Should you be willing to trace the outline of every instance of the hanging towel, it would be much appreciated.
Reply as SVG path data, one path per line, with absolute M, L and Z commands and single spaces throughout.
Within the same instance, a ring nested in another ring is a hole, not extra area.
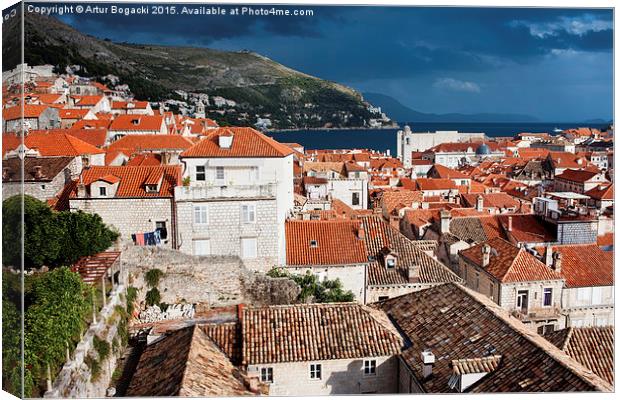
M 146 244 L 149 245 L 155 245 L 154 234 L 153 232 L 147 232 L 149 233 L 145 233 L 146 237 Z
M 131 235 L 132 240 L 135 246 L 136 243 L 136 236 L 135 234 L 131 234 Z
M 136 236 L 137 244 L 143 246 L 141 245 L 145 245 L 145 238 L 143 233 L 137 233 Z
M 158 229 L 154 231 L 155 240 L 155 244 L 158 245 L 162 244 L 161 243 L 160 230 Z

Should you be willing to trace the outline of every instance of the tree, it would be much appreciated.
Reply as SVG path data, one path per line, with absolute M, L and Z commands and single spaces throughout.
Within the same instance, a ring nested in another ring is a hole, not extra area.
M 45 265 L 52 267 L 71 264 L 81 257 L 93 254 L 107 249 L 118 237 L 118 233 L 113 231 L 106 226 L 99 215 L 80 212 L 55 212 L 45 203 L 29 196 L 23 196 L 24 224 L 24 267 L 28 269 Z M 3 201 L 3 264 L 16 267 L 21 267 L 21 215 L 22 211 L 21 196 L 17 195 Z
M 23 196 L 24 238 L 23 248 L 24 252 L 24 266 L 39 266 L 52 263 L 59 257 L 62 249 L 59 238 L 64 234 L 57 222 L 54 213 L 48 205 L 30 196 Z M 21 218 L 22 210 L 22 197 L 18 195 L 3 201 L 3 264 L 17 267 L 21 267 L 21 236 L 22 222 Z
M 22 301 L 20 275 L 3 270 L 2 283 L 2 368 L 3 370 L 2 389 L 18 397 L 22 396 L 21 395 L 21 313 L 20 313 Z
M 84 284 L 79 274 L 72 272 L 66 266 L 40 275 L 34 280 L 30 295 L 32 299 L 32 303 L 26 311 L 25 320 L 25 350 L 24 357 L 26 374 L 24 388 L 25 396 L 30 397 L 39 382 L 45 378 L 48 364 L 53 372 L 64 363 L 67 346 L 73 347 L 79 341 L 80 335 L 86 326 L 86 318 L 92 310 L 92 287 Z
M 267 273 L 268 276 L 275 278 L 280 278 L 284 277 L 295 281 L 301 289 L 298 299 L 301 302 L 314 302 L 318 303 L 337 302 L 352 302 L 354 299 L 354 294 L 349 290 L 345 292 L 339 279 L 331 280 L 326 279 L 320 282 L 317 277 L 308 271 L 304 275 L 291 274 L 284 270 L 279 268 L 274 268 Z

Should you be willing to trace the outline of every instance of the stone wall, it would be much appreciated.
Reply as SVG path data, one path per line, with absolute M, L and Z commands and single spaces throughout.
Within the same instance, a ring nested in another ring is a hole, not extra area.
M 119 323 L 123 317 L 115 311 L 116 306 L 125 307 L 125 289 L 124 285 L 119 285 L 110 294 L 107 305 L 102 309 L 97 317 L 97 323 L 92 324 L 76 347 L 69 361 L 65 364 L 53 383 L 51 388 L 43 396 L 47 398 L 82 398 L 105 397 L 108 388 L 119 357 L 124 348 L 121 344 L 116 347 L 111 345 L 115 340 L 120 344 L 119 329 Z M 110 353 L 106 359 L 99 361 L 101 369 L 99 376 L 95 379 L 85 360 L 89 356 L 95 359 L 99 358 L 92 342 L 95 336 L 106 341 L 110 346 Z
M 144 278 L 147 271 L 157 268 L 164 273 L 158 285 L 162 302 L 170 304 L 183 303 L 204 303 L 209 306 L 222 306 L 245 303 L 254 305 L 273 304 L 289 304 L 295 300 L 299 292 L 299 288 L 293 281 L 286 278 L 271 278 L 261 273 L 250 271 L 237 256 L 209 256 L 201 257 L 189 255 L 179 251 L 161 248 L 128 245 L 121 254 L 124 268 L 130 273 L 130 285 L 139 289 L 139 301 L 143 300 L 147 290 Z
M 208 240 L 211 254 L 218 256 L 242 256 L 241 243 L 241 238 L 257 238 L 257 257 L 252 259 L 244 259 L 245 265 L 250 269 L 265 272 L 278 264 L 279 246 L 278 248 L 279 236 L 278 229 L 279 223 L 277 215 L 276 200 L 230 200 L 224 201 L 185 202 L 181 201 L 177 202 L 178 230 L 178 238 L 179 248 L 182 252 L 193 255 L 195 251 L 194 240 Z M 254 205 L 256 209 L 256 223 L 242 223 L 242 205 Z M 207 224 L 195 224 L 194 219 L 194 206 L 206 206 L 208 215 Z
M 168 237 L 167 241 L 164 245 L 170 247 L 172 234 L 172 207 L 170 198 L 156 198 L 132 198 L 128 199 L 118 198 L 90 199 L 70 199 L 70 206 L 71 210 L 81 210 L 85 212 L 99 214 L 105 223 L 114 227 L 119 231 L 123 240 L 131 240 L 131 234 L 139 232 L 151 232 L 155 230 L 157 221 L 165 221 L 168 233 Z
M 283 363 L 254 365 L 248 366 L 248 371 L 255 368 L 259 374 L 262 367 L 273 367 L 273 383 L 269 385 L 269 396 L 296 396 L 337 394 L 390 393 L 397 393 L 398 387 L 398 356 L 368 357 L 376 361 L 376 376 L 365 376 L 363 369 L 363 359 L 346 359 Z M 310 364 L 321 364 L 322 379 L 310 379 Z

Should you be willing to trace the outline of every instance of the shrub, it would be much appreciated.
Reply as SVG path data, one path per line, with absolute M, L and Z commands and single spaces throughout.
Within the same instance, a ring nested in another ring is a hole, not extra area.
M 286 277 L 296 282 L 301 289 L 298 300 L 302 302 L 311 301 L 319 303 L 336 302 L 352 302 L 354 299 L 354 294 L 349 290 L 345 292 L 339 279 L 333 280 L 327 280 L 319 281 L 317 277 L 309 272 L 303 275 L 289 274 L 286 270 L 279 268 L 274 268 L 267 273 L 267 275 L 274 278 L 279 278 Z
M 152 269 L 148 271 L 147 271 L 145 275 L 145 280 L 149 288 L 156 288 L 158 285 L 160 280 L 163 275 L 162 271 L 158 269 Z
M 99 361 L 102 361 L 106 359 L 110 353 L 110 344 L 106 341 L 102 339 L 97 336 L 93 336 L 93 346 L 97 352 L 99 356 Z
M 151 306 L 159 304 L 161 300 L 161 296 L 159 290 L 155 287 L 151 289 L 146 293 L 146 301 L 147 305 Z

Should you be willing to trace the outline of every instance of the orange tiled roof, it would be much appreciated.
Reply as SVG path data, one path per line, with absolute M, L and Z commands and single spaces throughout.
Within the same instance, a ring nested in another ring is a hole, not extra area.
M 80 182 L 89 187 L 91 183 L 101 179 L 106 176 L 112 175 L 119 178 L 120 182 L 115 196 L 118 198 L 151 197 L 171 197 L 174 186 L 180 185 L 181 181 L 181 166 L 177 165 L 172 166 L 167 165 L 165 166 L 93 166 L 82 171 Z M 159 192 L 146 192 L 145 184 L 153 174 L 158 174 L 163 172 L 164 176 Z M 71 194 L 71 198 L 77 198 L 77 190 Z
M 286 222 L 286 256 L 288 265 L 338 265 L 364 263 L 368 262 L 363 241 L 358 238 L 358 233 L 361 225 L 360 221 L 343 220 L 329 221 L 301 221 L 291 220 Z M 312 246 L 311 241 L 316 241 L 316 247 Z
M 97 114 L 97 120 L 80 120 L 76 122 L 72 125 L 72 129 L 90 129 L 103 128 L 107 129 L 111 124 L 111 120 L 106 118 L 102 118 L 100 114 Z
M 430 177 L 434 172 L 437 178 L 450 179 L 470 179 L 470 177 L 466 175 L 459 171 L 451 169 L 440 164 L 434 164 L 429 173 Z
M 108 149 L 109 151 L 126 150 L 133 152 L 160 150 L 168 150 L 172 149 L 179 150 L 183 150 L 188 149 L 194 145 L 192 142 L 185 137 L 178 135 L 127 135 L 111 144 Z
M 209 132 L 205 138 L 189 149 L 183 152 L 181 156 L 187 158 L 215 157 L 222 158 L 233 157 L 283 157 L 293 154 L 293 150 L 287 146 L 282 144 L 252 128 L 246 127 L 228 127 L 215 129 Z M 221 148 L 218 143 L 219 135 L 233 133 L 232 145 L 229 149 Z
M 602 251 L 597 244 L 586 244 L 584 245 L 564 245 L 552 246 L 552 250 L 562 254 L 562 261 L 561 274 L 566 280 L 566 286 L 570 288 L 580 287 L 601 286 L 611 286 L 614 284 L 613 263 L 613 252 Z
M 614 200 L 614 187 L 613 183 L 607 183 L 605 184 L 601 184 L 584 193 L 594 199 L 603 200 Z
M 597 236 L 597 245 L 602 247 L 613 246 L 614 242 L 614 234 L 615 233 L 611 232 L 609 233 L 605 233 L 607 234 Z
M 30 134 L 47 134 L 51 135 L 66 134 L 73 136 L 79 139 L 96 147 L 101 148 L 105 143 L 107 136 L 107 129 L 76 129 L 72 127 L 68 129 L 35 130 L 31 131 L 30 130 Z
M 534 256 L 522 248 L 519 248 L 508 242 L 500 238 L 496 238 L 483 243 L 478 244 L 472 247 L 461 251 L 459 254 L 479 267 L 485 270 L 499 281 L 503 283 L 516 282 L 522 282 L 563 279 L 562 275 L 548 267 Z M 485 267 L 482 266 L 482 248 L 485 244 L 491 246 L 491 251 L 489 264 Z
M 46 110 L 51 107 L 47 105 L 37 105 L 25 104 L 24 109 L 23 118 L 37 118 Z M 2 116 L 5 121 L 20 119 L 22 118 L 22 110 L 20 104 L 7 108 L 2 109 Z
M 419 191 L 403 190 L 396 191 L 388 191 L 384 192 L 383 196 L 381 201 L 383 209 L 387 211 L 390 214 L 401 208 L 408 208 L 412 207 L 413 203 L 421 204 L 424 200 L 423 196 L 423 192 Z
M 25 146 L 30 149 L 35 149 L 43 156 L 77 156 L 89 154 L 102 154 L 104 151 L 68 133 L 30 133 L 24 140 Z
M 132 109 L 146 109 L 150 102 L 146 101 L 113 101 L 111 105 L 112 110 L 113 109 L 125 109 L 123 110 Z
M 72 97 L 75 101 L 74 105 L 79 106 L 93 106 L 97 105 L 100 101 L 104 99 L 104 95 L 86 95 L 84 96 L 72 96 Z
M 124 115 L 119 115 L 110 123 L 109 129 L 113 131 L 160 131 L 164 120 L 163 116 L 157 115 L 149 116 L 151 115 L 140 115 L 122 114 Z
M 598 174 L 596 172 L 580 170 L 567 169 L 562 173 L 554 177 L 557 179 L 562 179 L 573 182 L 578 182 L 583 183 L 588 181 Z
M 86 109 L 59 109 L 59 117 L 62 119 L 80 119 L 87 115 L 90 110 Z
M 18 136 L 14 134 L 6 133 L 2 135 L 2 150 L 3 156 L 8 152 L 12 150 L 15 150 L 22 142 L 21 136 Z
M 415 181 L 416 187 L 417 185 L 418 190 L 424 191 L 441 190 L 445 190 L 458 189 L 454 182 L 450 179 L 441 179 L 423 178 L 419 178 Z
M 519 206 L 519 202 L 509 195 L 505 193 L 501 192 L 500 193 L 460 194 L 464 201 L 464 205 L 471 207 L 475 207 L 479 196 L 482 196 L 483 200 L 483 208 L 495 208 L 499 209 L 518 208 Z
M 248 307 L 243 310 L 242 330 L 243 346 L 243 364 L 247 365 L 342 359 L 357 359 L 372 357 L 388 356 L 398 354 L 402 346 L 402 340 L 387 318 L 385 314 L 356 303 L 332 303 L 330 304 L 305 304 L 259 307 Z

